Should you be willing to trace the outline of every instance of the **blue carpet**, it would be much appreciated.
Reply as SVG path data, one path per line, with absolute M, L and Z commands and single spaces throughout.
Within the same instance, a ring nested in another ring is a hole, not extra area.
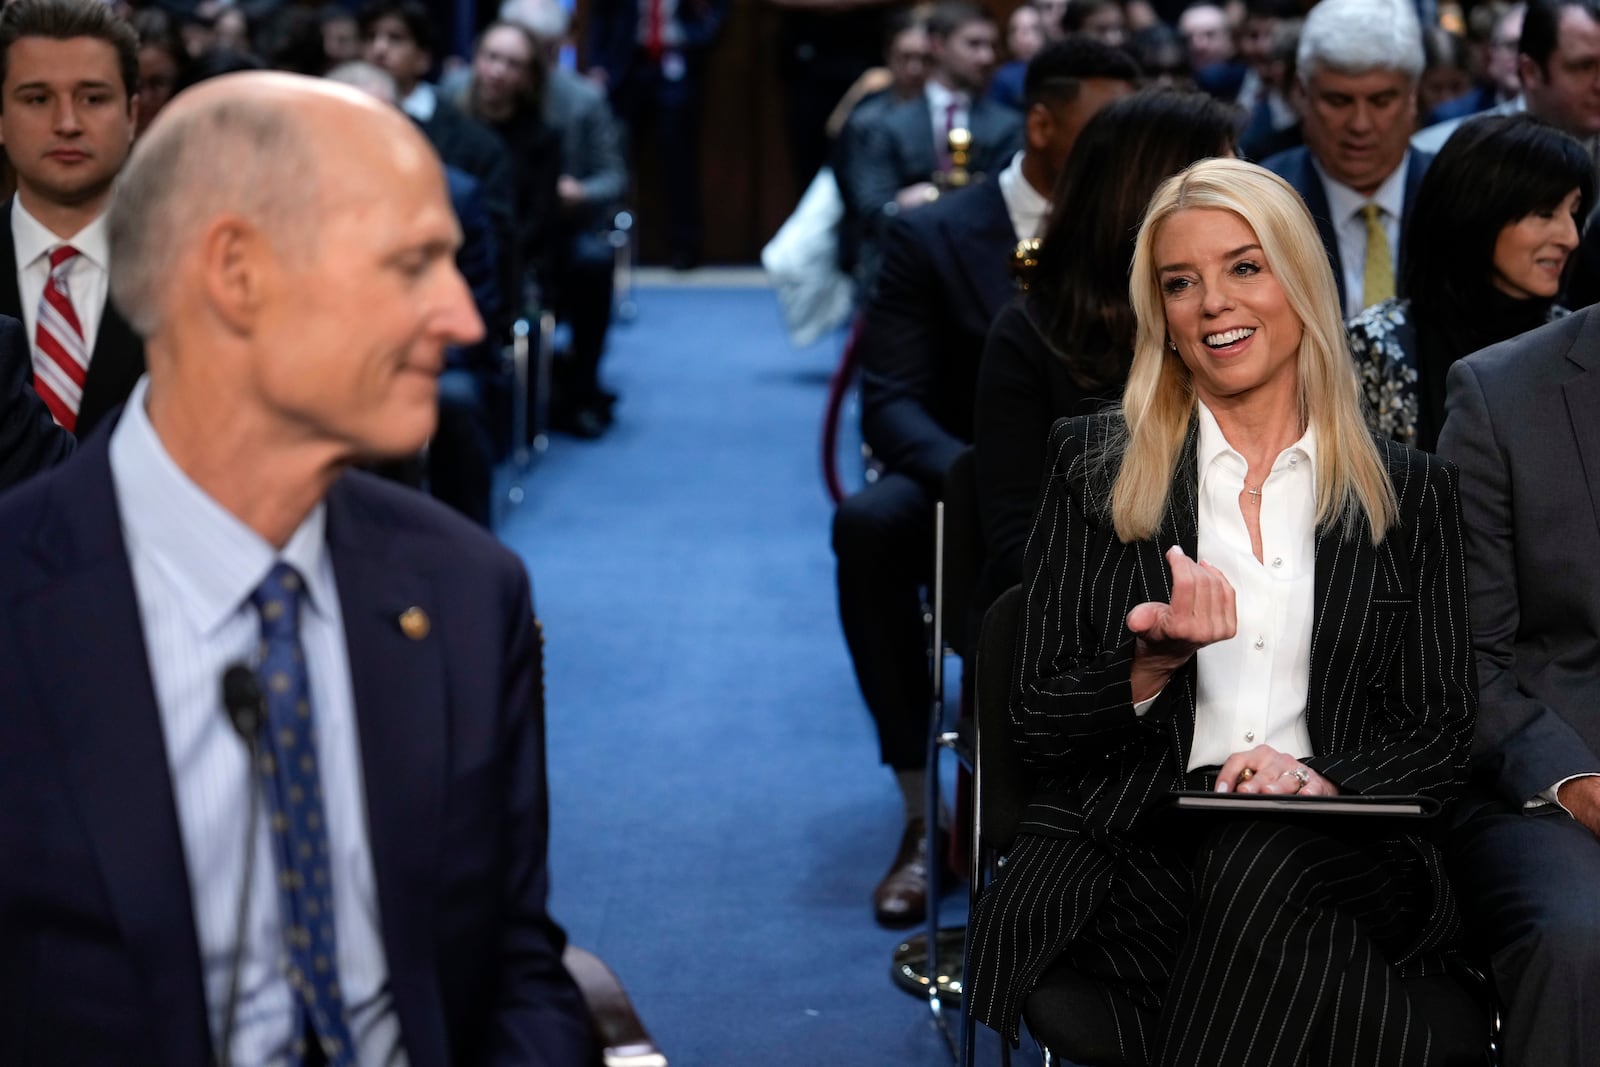
M 654 289 L 638 292 L 639 320 L 614 332 L 604 374 L 623 397 L 614 431 L 597 443 L 558 437 L 527 481 L 528 499 L 505 518 L 500 535 L 527 560 L 547 638 L 553 911 L 575 941 L 597 952 L 616 969 L 673 1066 L 945 1064 L 950 1062 L 922 1004 L 891 986 L 887 969 L 897 935 L 874 924 L 869 897 L 898 840 L 902 807 L 856 689 L 837 621 L 827 502 L 819 472 L 817 435 L 837 342 L 797 352 L 785 341 L 773 296 L 765 290 Z M 965 887 L 945 902 L 949 920 L 961 922 Z

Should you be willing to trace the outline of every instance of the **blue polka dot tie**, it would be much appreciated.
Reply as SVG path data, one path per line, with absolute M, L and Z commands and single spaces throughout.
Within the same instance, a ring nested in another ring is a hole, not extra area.
M 316 1041 L 329 1067 L 344 1067 L 356 1063 L 339 986 L 329 845 L 324 814 L 307 673 L 298 630 L 303 581 L 293 567 L 279 561 L 251 598 L 261 618 L 262 638 L 260 672 L 266 694 L 268 715 L 259 768 L 271 815 L 271 829 L 286 944 L 287 974 L 296 999 L 295 1064 L 308 1061 L 304 1038 Z

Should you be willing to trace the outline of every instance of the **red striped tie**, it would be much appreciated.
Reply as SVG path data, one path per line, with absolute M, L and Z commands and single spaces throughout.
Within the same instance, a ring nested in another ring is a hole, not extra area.
M 67 277 L 71 260 L 79 254 L 75 248 L 64 244 L 52 250 L 49 257 L 50 271 L 39 306 L 35 341 L 34 368 L 35 390 L 44 401 L 59 425 L 70 432 L 74 430 L 89 360 L 80 323 L 72 303 Z

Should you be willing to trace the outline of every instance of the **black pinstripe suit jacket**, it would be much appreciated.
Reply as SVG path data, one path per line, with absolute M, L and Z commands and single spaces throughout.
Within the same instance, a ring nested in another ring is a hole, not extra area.
M 1124 621 L 1134 605 L 1170 599 L 1170 574 L 1163 552 L 1175 542 L 1197 557 L 1197 422 L 1192 425 L 1178 460 L 1163 526 L 1157 539 L 1126 544 L 1117 537 L 1107 508 L 1116 460 L 1104 461 L 1121 416 L 1099 415 L 1059 421 L 1051 434 L 1051 466 L 1030 538 L 1010 714 L 1033 782 L 1020 831 L 1060 838 L 1091 837 L 1113 846 L 1163 794 L 1183 787 L 1196 714 L 1194 662 L 1175 675 L 1143 718 L 1132 712 L 1130 678 L 1134 640 Z M 1452 800 L 1466 783 L 1477 694 L 1469 632 L 1457 472 L 1449 463 L 1390 441 L 1377 441 L 1399 500 L 1399 524 L 1375 547 L 1363 525 L 1348 539 L 1341 528 L 1318 529 L 1315 550 L 1315 594 L 1307 715 L 1314 753 L 1303 761 L 1350 794 L 1417 794 Z M 1005 1026 L 1047 959 L 1020 959 L 995 964 L 998 989 L 974 991 L 990 1024 Z M 1436 847 L 1421 838 L 1392 842 L 1400 862 L 1425 864 L 1441 923 L 1455 912 Z M 1051 894 L 1076 892 L 1079 876 L 1063 874 L 1029 896 L 1041 914 L 1060 907 Z M 1442 931 L 1420 931 L 1415 953 L 1435 948 Z M 1014 916 L 1026 928 L 1043 929 L 1029 916 Z

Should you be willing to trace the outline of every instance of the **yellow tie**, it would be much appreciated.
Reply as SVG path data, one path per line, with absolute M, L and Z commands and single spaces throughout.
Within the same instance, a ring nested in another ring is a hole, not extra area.
M 1382 223 L 1381 209 L 1377 204 L 1369 202 L 1362 207 L 1367 229 L 1367 238 L 1362 301 L 1364 306 L 1370 306 L 1393 297 L 1395 293 L 1394 269 L 1387 235 Z

